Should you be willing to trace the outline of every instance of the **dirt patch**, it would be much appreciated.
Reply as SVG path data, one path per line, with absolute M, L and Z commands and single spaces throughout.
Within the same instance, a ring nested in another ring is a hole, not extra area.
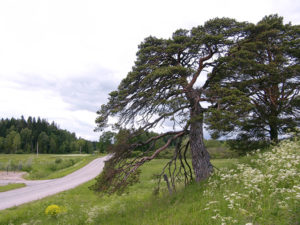
M 26 172 L 12 172 L 0 171 L 0 180 L 24 180 L 23 176 L 27 174 Z

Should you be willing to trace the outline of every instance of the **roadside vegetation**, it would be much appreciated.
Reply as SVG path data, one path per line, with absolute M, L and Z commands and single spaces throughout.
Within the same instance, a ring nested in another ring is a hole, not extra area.
M 90 155 L 86 154 L 78 155 L 61 155 L 39 154 L 38 156 L 33 154 L 0 154 L 0 171 L 21 171 L 29 173 L 23 178 L 27 179 L 31 179 L 35 180 L 40 179 L 52 179 L 62 177 L 79 169 L 100 155 Z
M 15 183 L 13 184 L 9 184 L 2 186 L 0 186 L 0 192 L 3 192 L 16 189 L 19 188 L 27 186 L 23 183 Z
M 142 167 L 141 181 L 128 189 L 128 193 L 120 195 L 97 195 L 87 188 L 95 182 L 93 180 L 74 189 L 31 203 L 5 210 L 0 212 L 0 224 L 126 224 L 164 224 L 199 224 L 203 225 L 220 224 L 269 224 L 278 225 L 297 224 L 300 219 L 300 180 L 299 176 L 300 168 L 300 140 L 284 141 L 278 146 L 266 151 L 260 150 L 238 159 L 216 159 L 212 161 L 216 168 L 213 176 L 204 182 L 191 184 L 184 188 L 179 188 L 176 193 L 169 195 L 165 183 L 162 183 L 162 193 L 158 196 L 153 194 L 156 184 L 156 178 L 155 174 L 160 173 L 163 166 L 167 161 L 166 159 L 156 159 Z M 45 208 L 54 204 L 63 209 L 54 217 L 45 214 Z
M 209 139 L 211 140 L 204 140 L 205 145 L 210 155 L 211 159 L 227 159 L 236 158 L 240 156 L 241 152 L 231 150 L 227 142 L 225 141 L 215 140 Z M 173 157 L 174 153 L 175 147 L 169 147 L 158 155 L 157 158 L 163 159 L 161 158 L 169 159 Z M 187 151 L 186 156 L 189 159 L 191 159 L 191 155 L 190 151 Z M 133 156 L 134 156 L 140 153 L 138 152 L 134 152 Z M 149 155 L 152 153 L 151 151 Z

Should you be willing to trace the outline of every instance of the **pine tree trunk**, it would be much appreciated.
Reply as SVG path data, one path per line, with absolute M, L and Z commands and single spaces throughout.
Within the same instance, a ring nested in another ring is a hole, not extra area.
M 195 176 L 196 183 L 197 182 L 199 182 L 208 178 L 213 171 L 213 167 L 211 163 L 210 162 L 210 156 L 204 144 L 203 133 L 203 113 L 201 110 L 201 106 L 198 104 L 196 107 L 191 110 L 191 116 L 192 120 L 190 130 L 190 146 L 192 158 L 192 164 Z
M 277 126 L 272 124 L 271 126 L 270 124 L 270 136 L 272 142 L 273 140 L 276 144 L 278 141 L 278 133 Z
M 276 109 L 271 110 L 273 111 L 271 115 L 269 117 L 269 121 L 268 119 L 270 131 L 269 132 L 271 141 L 275 142 L 276 144 L 278 141 L 278 124 L 277 119 L 278 121 L 278 116 L 276 112 Z

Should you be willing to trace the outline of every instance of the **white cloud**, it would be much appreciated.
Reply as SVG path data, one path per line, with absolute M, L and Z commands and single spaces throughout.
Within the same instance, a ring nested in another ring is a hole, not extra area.
M 108 91 L 117 87 L 117 83 L 124 77 L 131 68 L 135 59 L 138 44 L 146 37 L 150 35 L 167 38 L 178 28 L 189 28 L 202 24 L 209 19 L 216 17 L 231 17 L 241 21 L 258 22 L 263 16 L 273 13 L 277 13 L 285 17 L 286 22 L 291 21 L 296 24 L 300 22 L 299 1 L 293 0 L 268 0 L 264 1 L 216 0 L 207 1 L 191 0 L 155 0 L 151 1 L 137 0 L 122 1 L 118 0 L 105 1 L 91 0 L 2 0 L 0 4 L 0 97 L 1 108 L 0 112 L 2 117 L 21 116 L 40 116 L 49 120 L 54 120 L 64 128 L 77 133 L 81 136 L 96 139 L 97 135 L 93 133 L 95 115 L 94 107 L 105 103 Z M 88 86 L 83 86 L 84 78 L 89 78 Z M 112 85 L 108 85 L 110 80 L 114 81 Z

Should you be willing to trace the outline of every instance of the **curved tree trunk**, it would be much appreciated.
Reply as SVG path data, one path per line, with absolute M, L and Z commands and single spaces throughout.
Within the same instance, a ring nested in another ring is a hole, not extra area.
M 276 142 L 274 143 L 278 143 L 278 113 L 276 112 L 276 108 L 272 107 L 271 108 L 271 114 L 269 116 L 268 121 L 269 125 L 268 123 L 270 129 L 269 132 L 271 141 Z
M 270 132 L 270 137 L 271 141 L 275 141 L 273 142 L 278 143 L 278 129 L 276 125 L 277 124 L 270 124 L 270 130 L 269 134 Z
M 203 133 L 203 112 L 199 103 L 198 103 L 196 107 L 194 107 L 191 111 L 191 118 L 190 137 L 190 144 L 192 159 L 192 164 L 195 176 L 196 183 L 197 182 L 199 182 L 209 177 L 210 175 L 213 171 L 213 167 L 210 161 L 210 156 L 204 144 Z

